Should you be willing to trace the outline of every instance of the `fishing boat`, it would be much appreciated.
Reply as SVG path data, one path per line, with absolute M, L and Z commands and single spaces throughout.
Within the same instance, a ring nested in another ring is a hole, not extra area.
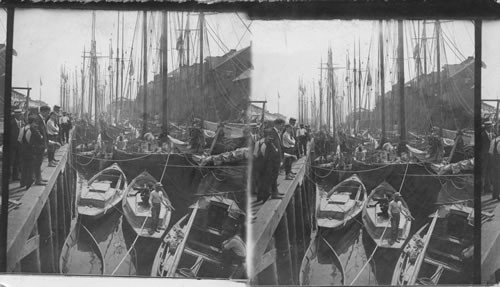
M 224 240 L 223 231 L 226 226 L 236 224 L 241 221 L 244 213 L 233 200 L 217 196 L 204 197 L 191 206 L 191 212 L 180 219 L 169 231 L 163 240 L 156 254 L 151 272 L 151 276 L 156 277 L 169 277 L 202 278 L 210 277 L 214 278 L 226 278 L 220 272 L 223 264 L 221 257 L 222 252 L 221 245 Z M 238 266 L 232 266 L 231 274 L 237 271 Z
M 471 284 L 472 268 L 470 260 L 473 250 L 473 232 L 474 212 L 473 208 L 465 206 L 462 204 L 452 204 L 454 205 L 441 206 L 432 216 L 432 221 L 426 224 L 418 230 L 405 246 L 400 256 L 395 268 L 392 279 L 392 285 L 427 285 L 467 283 L 463 279 L 468 277 Z
M 159 239 L 168 227 L 171 216 L 171 211 L 162 204 L 161 206 L 158 223 L 159 231 L 150 234 L 149 231 L 152 223 L 151 210 L 151 206 L 149 203 L 149 196 L 148 189 L 156 184 L 158 181 L 147 172 L 145 171 L 135 177 L 126 190 L 122 202 L 122 206 L 123 212 L 129 224 L 138 236 Z M 166 197 L 165 192 L 162 196 Z
M 355 218 L 361 213 L 364 203 L 367 197 L 366 189 L 364 185 L 357 175 L 355 174 L 333 187 L 328 193 L 321 196 L 317 216 L 318 226 L 322 228 L 333 229 L 338 229 L 344 227 L 353 222 Z
M 103 254 L 97 242 L 88 229 L 82 224 L 78 220 L 74 220 L 71 227 L 70 232 L 64 243 L 60 254 L 59 263 L 59 270 L 61 274 L 67 274 L 72 269 L 71 266 L 73 264 L 77 264 L 77 262 L 73 262 L 74 260 L 78 260 L 79 256 L 71 256 L 72 250 L 78 249 L 77 244 L 83 236 L 88 236 L 92 240 L 85 240 L 90 243 L 90 248 L 100 262 L 100 266 L 99 270 L 93 270 L 94 263 L 89 271 L 88 269 L 89 274 L 100 275 L 106 274 L 106 270 L 105 265 Z M 77 266 L 81 269 L 81 265 Z
M 381 201 L 387 200 L 387 205 L 390 201 L 384 198 L 386 195 L 392 197 L 397 191 L 385 181 L 372 190 L 366 201 L 362 211 L 362 219 L 365 229 L 378 247 L 387 248 L 393 248 L 400 249 L 409 236 L 411 227 L 411 221 L 409 217 L 405 216 L 401 216 L 398 229 L 398 237 L 400 240 L 392 245 L 389 244 L 391 225 L 388 210 L 384 210 L 381 206 Z M 406 202 L 401 198 L 402 206 L 407 210 L 409 210 Z
M 338 255 L 333 247 L 329 244 L 327 240 L 319 234 L 316 234 L 310 244 L 303 257 L 300 269 L 299 278 L 299 283 L 302 287 L 302 285 L 309 285 L 306 275 L 309 273 L 310 263 L 315 257 L 319 256 L 320 245 L 322 241 L 326 244 L 331 252 L 331 258 L 332 262 L 335 266 L 340 272 L 340 285 L 344 285 L 345 279 L 345 271 L 341 262 Z
M 123 198 L 124 192 L 127 188 L 127 179 L 121 168 L 116 163 L 98 173 L 91 178 L 86 186 L 83 186 L 78 203 L 78 214 L 95 219 L 99 218 L 107 213 L 109 210 L 114 208 Z

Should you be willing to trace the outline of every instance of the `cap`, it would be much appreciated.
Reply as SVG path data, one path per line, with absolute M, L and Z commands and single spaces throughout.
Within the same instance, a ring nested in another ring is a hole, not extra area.
M 16 109 L 11 112 L 15 115 L 19 115 L 23 113 L 24 112 L 20 109 Z
M 493 125 L 492 121 L 488 120 L 487 119 L 484 123 L 485 126 L 489 126 Z
M 290 118 L 289 121 L 292 122 L 296 122 L 296 119 L 294 118 Z
M 395 198 L 400 198 L 401 196 L 402 195 L 398 192 L 394 193 L 394 195 Z
M 155 187 L 163 187 L 162 183 L 161 182 L 157 182 L 155 185 Z

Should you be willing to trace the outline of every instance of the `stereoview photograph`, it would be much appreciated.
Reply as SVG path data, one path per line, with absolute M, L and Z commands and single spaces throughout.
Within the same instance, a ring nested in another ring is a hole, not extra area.
M 253 141 L 249 251 L 250 257 L 249 274 L 251 284 L 308 285 L 401 285 L 472 284 L 474 233 L 473 185 L 474 153 L 474 21 L 414 20 L 353 21 L 337 20 L 333 21 L 253 21 L 253 60 L 255 68 L 252 84 L 249 118 L 259 122 L 260 128 Z
M 19 129 L 12 137 L 14 150 L 19 150 L 13 161 L 19 170 L 10 180 L 9 196 L 19 207 L 9 210 L 7 237 L 8 272 L 90 275 L 246 279 L 246 221 L 248 148 L 247 144 L 251 129 L 246 116 L 249 101 L 252 64 L 249 22 L 243 14 L 227 13 L 156 11 L 113 11 L 16 9 L 13 46 L 17 53 L 13 63 L 12 111 Z

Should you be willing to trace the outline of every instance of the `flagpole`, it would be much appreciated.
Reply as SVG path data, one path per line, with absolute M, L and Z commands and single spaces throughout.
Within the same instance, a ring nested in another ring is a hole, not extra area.
M 42 95 L 42 82 L 40 77 L 40 87 L 39 94 L 40 92 L 39 99 L 41 103 Z

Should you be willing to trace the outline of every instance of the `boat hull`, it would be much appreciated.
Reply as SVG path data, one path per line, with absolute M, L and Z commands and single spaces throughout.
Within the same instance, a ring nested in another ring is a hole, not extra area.
M 370 193 L 363 207 L 362 218 L 364 228 L 371 238 L 379 248 L 389 248 L 400 249 L 408 238 L 411 228 L 411 220 L 409 220 L 402 215 L 400 221 L 400 225 L 398 228 L 398 236 L 399 240 L 393 244 L 389 244 L 390 233 L 391 231 L 390 220 L 379 215 L 380 210 L 377 209 L 378 206 L 376 202 L 378 198 L 382 199 L 385 194 L 393 195 L 396 191 L 393 187 L 386 182 L 383 182 Z M 402 204 L 408 211 L 408 206 L 402 197 L 401 200 Z M 380 220 L 383 222 L 376 222 Z
M 122 202 L 122 207 L 123 213 L 127 221 L 130 226 L 138 236 L 146 238 L 160 239 L 166 230 L 170 222 L 172 212 L 162 204 L 159 217 L 159 231 L 151 233 L 149 232 L 152 228 L 151 208 L 148 203 L 142 202 L 140 196 L 134 188 L 144 185 L 155 185 L 158 181 L 147 172 L 143 172 L 132 181 L 125 192 Z

